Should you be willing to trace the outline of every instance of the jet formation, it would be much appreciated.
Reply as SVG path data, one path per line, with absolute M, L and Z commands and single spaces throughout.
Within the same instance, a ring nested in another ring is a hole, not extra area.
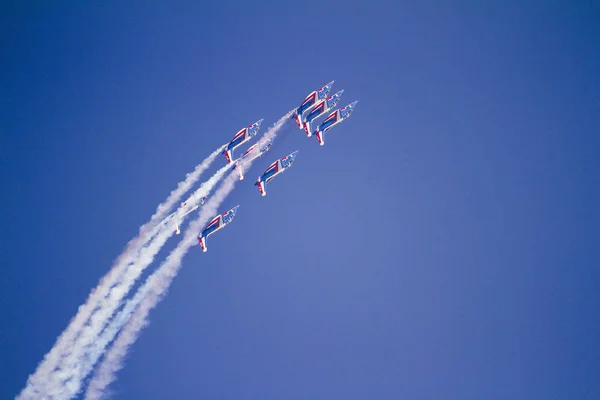
M 336 107 L 345 90 L 341 90 L 330 96 L 334 80 L 322 87 L 310 93 L 295 111 L 292 116 L 299 128 L 304 131 L 308 137 L 315 136 L 320 146 L 324 146 L 324 134 L 338 124 L 349 118 L 358 102 L 355 101 L 330 113 L 313 131 L 312 124 L 319 118 Z M 234 159 L 234 150 L 251 140 L 257 135 L 263 120 L 263 118 L 238 131 L 222 152 L 228 163 L 232 165 L 232 170 L 237 170 L 239 181 L 244 179 L 245 166 L 252 161 L 264 155 L 271 149 L 275 136 L 271 137 L 263 143 L 257 143 L 249 147 L 238 159 Z M 266 185 L 277 176 L 291 167 L 297 157 L 298 149 L 290 154 L 273 162 L 257 179 L 254 185 L 258 187 L 261 196 L 266 196 Z M 203 252 L 207 251 L 206 239 L 229 224 L 235 216 L 240 205 L 214 217 L 206 226 L 198 236 L 198 242 Z M 179 227 L 184 217 L 195 210 L 206 201 L 206 196 L 198 200 L 191 199 L 181 204 L 180 208 L 169 217 L 177 218 L 176 233 L 180 232 Z

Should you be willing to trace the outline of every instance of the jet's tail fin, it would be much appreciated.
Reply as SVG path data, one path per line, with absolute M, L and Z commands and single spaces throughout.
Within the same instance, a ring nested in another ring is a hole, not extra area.
M 266 194 L 265 186 L 265 182 L 260 180 L 260 178 L 258 178 L 256 183 L 254 184 L 259 187 L 258 188 L 262 196 L 265 196 Z
M 207 251 L 206 242 L 206 238 L 202 236 L 198 236 L 199 244 L 201 247 L 203 252 L 205 252 Z
M 302 125 L 301 115 L 299 115 L 296 113 L 295 112 L 294 118 L 299 128 L 299 129 L 303 129 L 303 123 Z
M 322 132 L 318 130 L 315 133 L 317 139 L 320 145 L 323 146 L 324 144 L 323 132 Z
M 232 163 L 232 151 L 228 149 L 225 149 L 223 152 L 229 164 Z
M 304 129 L 308 137 L 311 137 L 312 135 L 310 121 L 306 121 L 305 123 L 304 121 Z

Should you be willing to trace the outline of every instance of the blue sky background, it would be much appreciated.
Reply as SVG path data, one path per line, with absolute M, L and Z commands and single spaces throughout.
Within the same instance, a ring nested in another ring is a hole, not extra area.
M 234 223 L 208 240 L 208 253 L 192 248 L 166 299 L 157 308 L 112 388 L 117 399 L 213 398 L 226 399 L 600 399 L 600 294 L 600 184 L 600 5 L 596 1 L 428 2 L 200 2 L 153 4 L 143 2 L 3 4 L 1 9 L 0 168 L 1 179 L 0 398 L 13 398 L 127 242 L 187 172 L 241 128 L 263 117 L 268 127 L 316 88 L 335 79 L 333 90 L 346 89 L 340 106 L 359 99 L 354 116 L 328 133 L 324 148 L 292 126 L 269 154 L 258 161 L 221 208 L 241 205 Z M 264 199 L 251 184 L 271 161 L 299 148 L 295 166 L 272 182 Z

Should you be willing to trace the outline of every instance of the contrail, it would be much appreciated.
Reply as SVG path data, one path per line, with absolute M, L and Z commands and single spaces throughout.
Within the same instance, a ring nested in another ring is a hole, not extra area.
M 178 184 L 177 188 L 171 192 L 170 196 L 163 203 L 158 206 L 156 211 L 149 222 L 141 227 L 140 228 L 140 234 L 152 227 L 157 223 L 155 222 L 162 220 L 167 212 L 177 203 L 182 196 L 192 188 L 202 174 L 212 163 L 218 155 L 220 155 L 227 144 L 224 144 L 212 153 L 200 164 L 195 168 L 193 172 L 186 174 L 186 179 Z
M 91 361 L 89 356 L 84 356 L 87 349 L 98 341 L 98 337 L 116 310 L 122 305 L 122 301 L 145 269 L 153 262 L 155 257 L 174 232 L 171 225 L 164 226 L 152 240 L 143 246 L 139 253 L 139 258 L 131 262 L 119 281 L 112 286 L 107 296 L 101 299 L 95 312 L 90 318 L 89 322 L 83 329 L 78 339 L 64 356 L 52 379 L 46 388 L 45 394 L 62 398 L 68 398 L 77 394 L 80 389 L 82 380 L 88 375 L 98 358 Z M 203 196 L 208 195 L 212 189 L 223 177 L 231 169 L 231 165 L 226 165 L 219 170 L 198 189 L 193 194 L 191 198 L 198 199 Z
M 236 172 L 232 172 L 224 181 L 222 185 L 201 211 L 199 218 L 192 222 L 184 234 L 184 238 L 155 272 L 147 278 L 145 283 L 123 310 L 128 314 L 122 314 L 119 322 L 124 323 L 130 317 L 129 321 L 109 351 L 91 380 L 84 399 L 96 399 L 100 398 L 104 390 L 114 379 L 114 375 L 122 366 L 122 360 L 129 348 L 135 341 L 143 327 L 148 323 L 147 318 L 150 311 L 161 301 L 179 270 L 183 256 L 197 243 L 196 236 L 206 223 L 218 212 L 218 208 L 227 195 L 232 191 L 238 179 Z M 111 332 L 116 334 L 118 330 L 116 326 Z M 137 312 L 131 315 L 133 311 Z
M 171 283 L 179 271 L 183 257 L 196 242 L 196 235 L 211 218 L 218 213 L 218 209 L 221 204 L 234 188 L 238 179 L 236 173 L 232 172 L 200 212 L 199 218 L 192 222 L 186 231 L 183 239 L 156 271 L 148 277 L 145 283 L 136 294 L 124 308 L 131 316 L 127 323 L 128 316 L 124 314 L 119 315 L 122 324 L 127 322 L 120 334 L 111 347 L 89 383 L 85 398 L 90 400 L 101 398 L 105 389 L 115 378 L 115 373 L 123 367 L 123 359 L 131 345 L 135 342 L 141 331 L 148 323 L 147 318 L 150 312 L 165 296 Z M 261 144 L 275 135 L 291 117 L 293 110 L 291 110 L 266 132 L 260 140 Z M 118 331 L 118 327 L 109 332 L 114 336 Z M 96 349 L 94 354 L 98 354 L 100 349 Z M 249 163 L 248 168 L 253 164 Z
M 128 243 L 125 249 L 115 261 L 109 272 L 102 278 L 97 286 L 92 290 L 85 303 L 79 307 L 77 314 L 73 317 L 66 329 L 62 332 L 51 349 L 44 357 L 33 374 L 29 376 L 26 386 L 16 399 L 21 400 L 33 398 L 38 399 L 57 369 L 60 361 L 78 339 L 89 318 L 97 309 L 98 303 L 109 294 L 110 290 L 114 284 L 125 271 L 128 266 L 139 254 L 140 248 L 156 233 L 151 231 L 149 236 L 148 231 L 152 229 L 156 222 L 162 219 L 172 206 L 178 202 L 183 194 L 195 184 L 201 174 L 209 167 L 225 146 L 225 144 L 211 154 L 190 173 L 186 177 L 157 209 L 151 220 L 140 228 L 140 233 Z

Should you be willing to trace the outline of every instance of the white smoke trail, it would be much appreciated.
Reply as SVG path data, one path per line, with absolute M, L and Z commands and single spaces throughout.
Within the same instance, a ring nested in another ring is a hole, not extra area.
M 184 238 L 155 272 L 150 276 L 136 294 L 125 307 L 118 318 L 121 325 L 131 318 L 109 351 L 90 383 L 86 392 L 85 399 L 99 399 L 107 385 L 114 380 L 115 374 L 122 366 L 122 360 L 130 347 L 136 340 L 141 330 L 147 323 L 147 317 L 149 313 L 160 301 L 166 293 L 172 281 L 177 274 L 181 265 L 182 258 L 197 241 L 196 236 L 206 223 L 216 214 L 219 206 L 225 198 L 233 189 L 238 178 L 235 173 L 231 173 L 225 180 L 219 189 L 202 210 L 199 218 L 192 222 L 184 234 Z M 111 327 L 110 333 L 114 338 L 120 327 L 116 325 Z M 104 338 L 106 344 L 112 339 L 108 336 Z M 98 354 L 98 348 L 94 354 Z M 137 312 L 132 316 L 133 311 Z
M 85 303 L 79 307 L 77 314 L 72 319 L 67 327 L 57 339 L 53 347 L 44 357 L 33 374 L 29 376 L 26 386 L 17 397 L 17 400 L 34 399 L 39 399 L 47 386 L 55 377 L 61 361 L 77 341 L 89 319 L 98 309 L 98 303 L 108 295 L 111 289 L 125 271 L 131 262 L 138 256 L 142 246 L 155 235 L 156 231 L 148 232 L 157 222 L 162 219 L 172 206 L 178 202 L 183 194 L 196 183 L 199 177 L 211 164 L 224 148 L 224 145 L 211 154 L 190 173 L 186 177 L 157 209 L 151 220 L 140 228 L 140 233 L 128 243 L 125 249 L 115 261 L 109 272 L 102 278 L 97 286 L 92 290 Z
M 69 353 L 65 354 L 59 368 L 54 374 L 54 378 L 46 389 L 46 394 L 60 398 L 68 398 L 75 395 L 80 390 L 82 381 L 89 373 L 97 360 L 97 356 L 93 361 L 85 352 L 98 341 L 98 337 L 114 313 L 122 304 L 123 299 L 147 267 L 153 262 L 155 257 L 169 238 L 173 235 L 174 231 L 170 225 L 166 225 L 161 229 L 153 240 L 148 243 L 141 249 L 138 259 L 134 260 L 118 282 L 113 286 L 107 296 L 101 300 L 96 312 L 91 317 L 89 322 L 84 328 L 76 343 L 74 343 Z M 231 168 L 230 164 L 226 165 L 219 170 L 198 189 L 193 194 L 190 198 L 198 200 L 201 196 L 206 196 Z
M 140 233 L 144 232 L 158 221 L 162 220 L 167 212 L 178 202 L 182 195 L 189 191 L 194 185 L 202 174 L 212 163 L 218 155 L 220 155 L 227 144 L 224 144 L 207 157 L 202 163 L 197 166 L 192 172 L 187 174 L 185 180 L 179 183 L 177 188 L 173 190 L 167 200 L 158 206 L 156 211 L 147 224 L 143 225 L 140 229 Z
M 111 347 L 89 383 L 85 398 L 89 400 L 102 398 L 105 389 L 115 378 L 115 373 L 123 367 L 123 359 L 131 345 L 135 342 L 141 331 L 148 323 L 147 317 L 150 312 L 164 297 L 172 281 L 179 271 L 183 257 L 196 242 L 196 236 L 203 227 L 217 212 L 219 206 L 234 188 L 238 179 L 236 173 L 231 173 L 202 210 L 198 219 L 192 222 L 186 231 L 183 239 L 156 271 L 150 276 L 132 299 L 132 306 L 126 305 L 127 311 L 131 317 Z M 266 132 L 260 140 L 261 144 L 275 135 L 291 117 L 293 110 L 291 110 Z M 124 324 L 128 316 L 123 314 L 121 319 Z M 111 332 L 114 336 L 118 331 L 117 327 Z

